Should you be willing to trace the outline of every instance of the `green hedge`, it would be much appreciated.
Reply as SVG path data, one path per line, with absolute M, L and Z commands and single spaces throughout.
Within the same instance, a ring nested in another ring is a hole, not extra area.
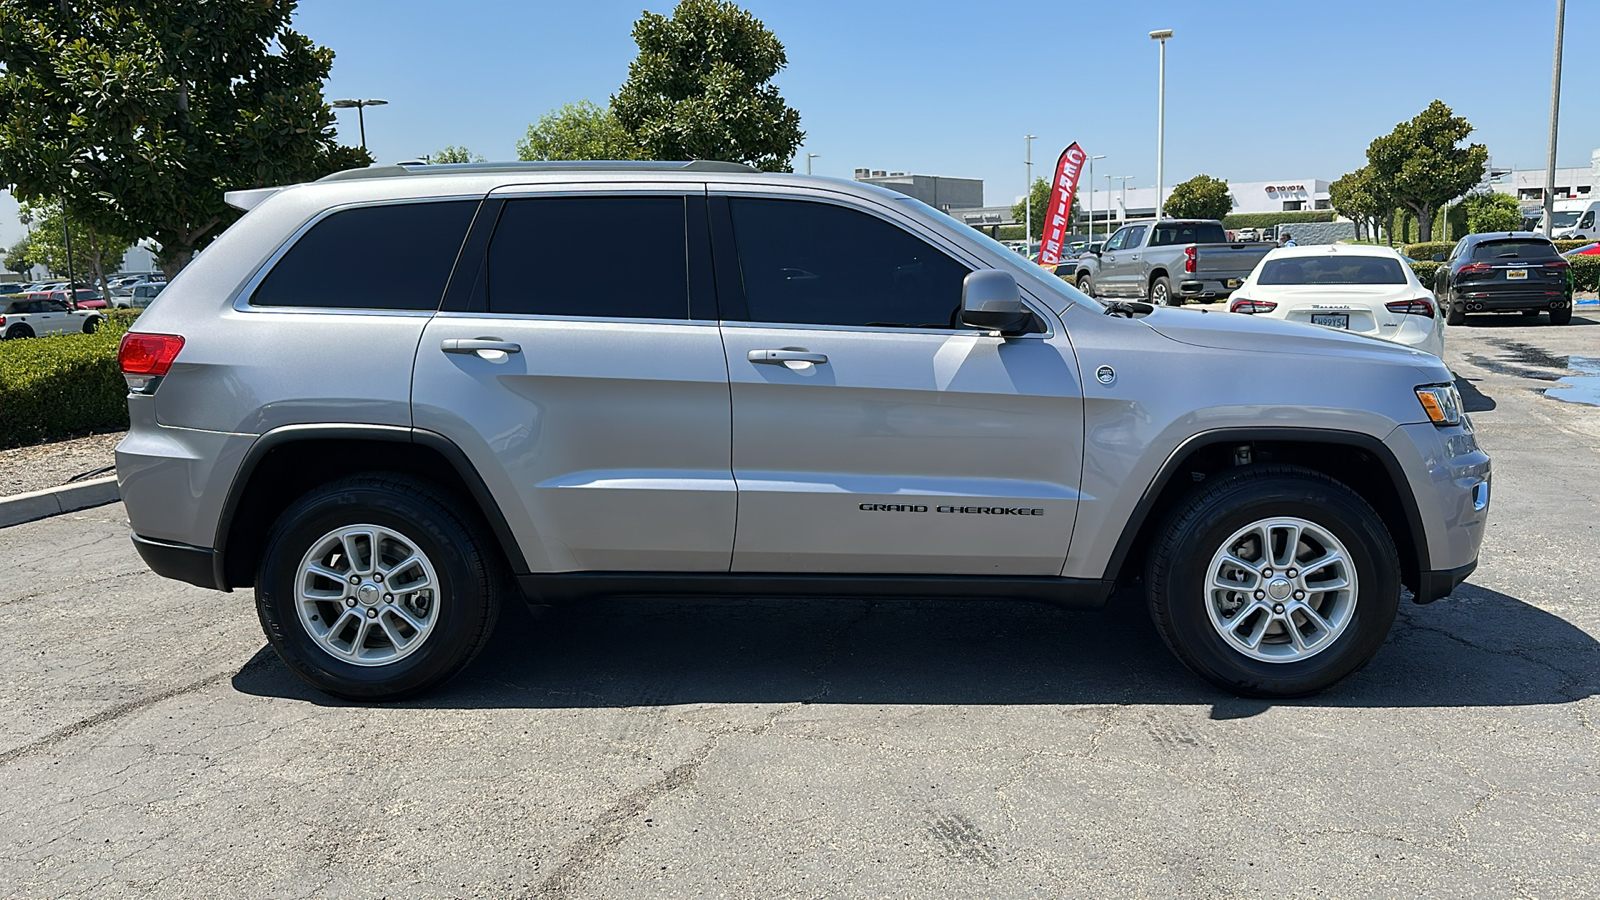
M 1285 224 L 1334 222 L 1336 218 L 1336 212 L 1331 210 L 1312 210 L 1269 213 L 1238 213 L 1225 216 L 1222 221 L 1225 228 L 1236 229 L 1248 227 L 1261 228 Z
M 1444 241 L 1427 242 L 1407 244 L 1400 250 L 1403 254 L 1419 261 L 1430 261 L 1435 253 L 1441 253 L 1448 254 L 1454 246 L 1454 242 Z
M 126 384 L 116 363 L 117 348 L 126 326 L 112 320 L 92 334 L 70 334 L 0 341 L 0 449 L 59 439 L 82 433 L 127 429 Z
M 1433 279 L 1436 271 L 1443 263 L 1427 261 L 1419 261 L 1411 264 L 1411 267 L 1424 286 L 1433 287 Z
M 1564 253 L 1568 251 L 1594 243 L 1594 241 L 1586 240 L 1554 240 L 1553 242 L 1556 246 L 1558 251 Z

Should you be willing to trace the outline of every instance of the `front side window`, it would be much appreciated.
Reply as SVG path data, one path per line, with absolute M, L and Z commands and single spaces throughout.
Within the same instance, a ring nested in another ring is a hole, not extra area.
M 893 224 L 860 211 L 824 203 L 794 200 L 731 198 L 730 208 L 750 320 L 777 323 L 958 329 L 963 280 L 971 270 L 918 237 Z
M 643 319 L 689 319 L 687 240 L 684 197 L 675 196 L 579 196 L 514 199 L 507 201 L 489 245 L 487 263 L 488 310 L 493 313 Z
M 478 202 L 474 200 L 374 205 L 337 211 L 313 225 L 276 264 L 258 286 L 250 299 L 251 306 L 429 311 L 437 309 Z
M 1132 229 L 1125 227 L 1120 229 L 1107 241 L 1102 249 L 1104 251 L 1113 251 L 1122 249 L 1125 245 L 1129 232 Z
M 1265 261 L 1256 282 L 1261 285 L 1395 285 L 1408 283 L 1399 260 L 1382 257 L 1360 256 L 1294 256 Z

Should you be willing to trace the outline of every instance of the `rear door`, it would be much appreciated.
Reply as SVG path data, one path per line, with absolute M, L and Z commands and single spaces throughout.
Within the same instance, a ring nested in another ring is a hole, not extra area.
M 964 275 L 979 265 L 894 208 L 780 195 L 715 194 L 712 209 L 723 325 L 733 404 L 733 464 L 740 506 L 732 569 L 739 572 L 1060 575 L 1075 515 L 1082 446 L 1082 404 L 1074 353 L 1046 310 L 1033 334 L 1004 340 L 960 325 L 958 312 Z
M 730 407 L 727 369 L 715 313 L 703 184 L 565 184 L 493 192 L 473 228 L 441 312 L 430 321 L 418 346 L 413 382 L 414 424 L 449 438 L 465 452 L 496 497 L 532 571 L 728 571 L 737 501 L 730 463 Z M 620 233 L 635 236 L 626 242 L 607 238 Z

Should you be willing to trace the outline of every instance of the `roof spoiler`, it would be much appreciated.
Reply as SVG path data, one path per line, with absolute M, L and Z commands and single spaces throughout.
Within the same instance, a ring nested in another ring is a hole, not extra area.
M 285 189 L 284 185 L 260 188 L 224 192 L 224 200 L 228 205 L 240 210 L 248 212 L 271 196 Z

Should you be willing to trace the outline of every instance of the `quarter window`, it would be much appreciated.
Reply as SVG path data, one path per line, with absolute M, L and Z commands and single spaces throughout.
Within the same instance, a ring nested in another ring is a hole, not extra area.
M 763 322 L 855 326 L 957 328 L 963 281 L 970 269 L 902 228 L 862 212 L 830 204 L 793 200 L 731 198 L 730 206 L 750 320 Z
M 311 227 L 277 263 L 257 287 L 250 301 L 253 306 L 430 311 L 437 310 L 478 201 L 444 201 L 437 202 L 377 205 L 336 211 Z
M 506 202 L 488 250 L 488 311 L 496 313 L 647 319 L 685 319 L 689 317 L 687 243 L 683 196 L 632 196 L 628 197 L 558 197 L 517 199 Z

